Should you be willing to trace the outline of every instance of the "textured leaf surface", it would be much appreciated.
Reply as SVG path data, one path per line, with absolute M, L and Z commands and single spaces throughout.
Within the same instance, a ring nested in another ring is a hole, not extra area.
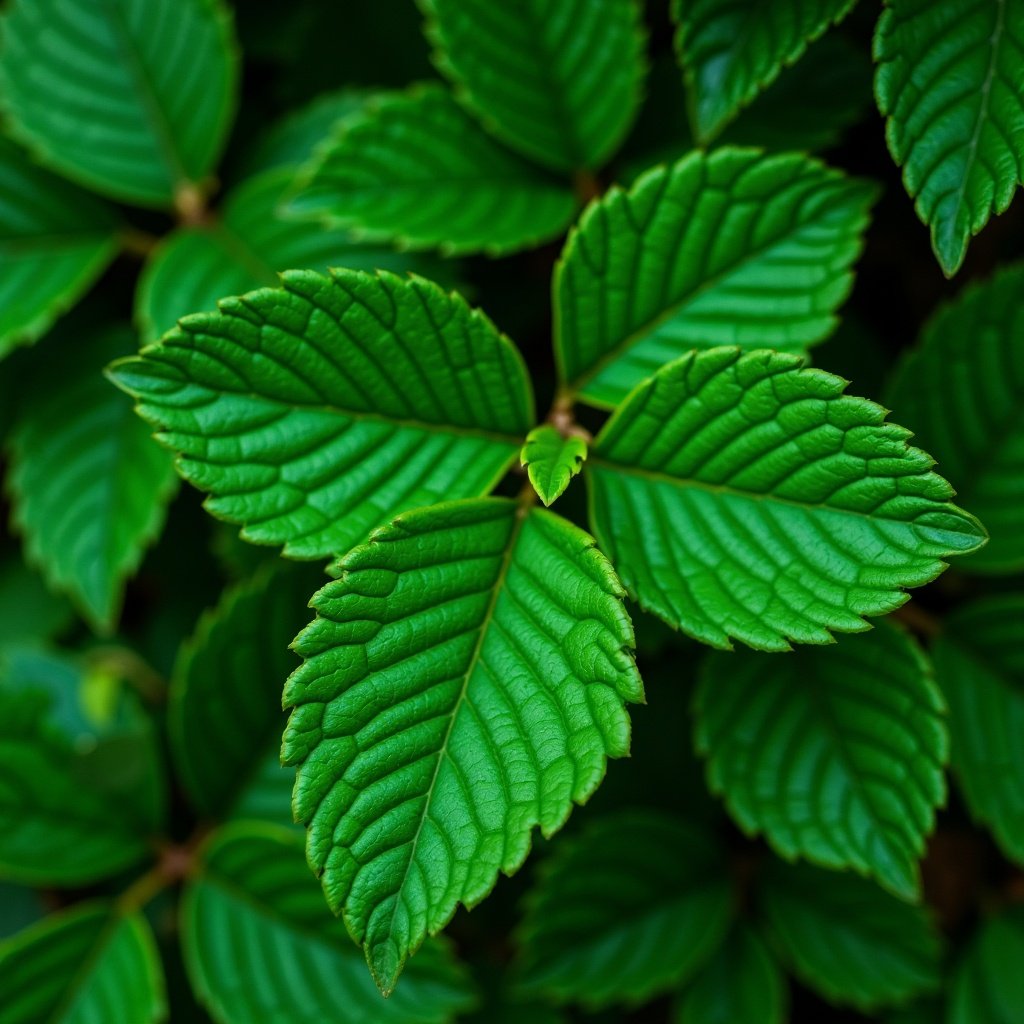
M 75 0 L 13 0 L 2 23 L 2 56 L 0 60 L 0 90 L 13 133 L 50 166 L 77 182 L 122 201 L 167 206 L 180 188 L 200 182 L 214 169 L 234 113 L 237 70 L 229 17 L 218 0 L 104 0 L 83 5 Z
M 940 943 L 922 908 L 902 902 L 861 877 L 775 863 L 763 884 L 759 898 L 778 949 L 799 979 L 832 1002 L 850 1004 L 865 1012 L 937 989 L 939 982 Z
M 290 791 L 294 774 L 276 763 L 284 723 L 279 698 L 286 677 L 298 664 L 288 645 L 309 619 L 308 600 L 322 579 L 316 568 L 283 566 L 258 572 L 250 581 L 226 592 L 217 606 L 202 617 L 191 640 L 183 647 L 171 683 L 169 701 L 171 745 L 177 771 L 194 805 L 204 814 L 216 818 L 238 813 L 242 802 L 250 815 L 259 809 L 258 801 L 248 797 L 255 786 L 284 800 L 282 806 L 261 808 L 274 822 L 291 822 Z M 273 775 L 281 776 L 275 787 Z
M 960 608 L 948 617 L 934 647 L 936 674 L 950 709 L 951 759 L 960 786 L 973 813 L 991 828 L 1007 856 L 1024 865 L 1024 714 L 1024 595 L 1013 594 L 981 600 Z
M 301 837 L 268 826 L 236 825 L 222 831 L 207 851 L 197 877 L 189 884 L 184 903 L 182 938 L 188 971 L 195 991 L 219 1024 L 245 1024 L 272 1020 L 277 1024 L 312 1024 L 343 1019 L 348 1024 L 442 1024 L 473 1002 L 467 976 L 440 942 L 427 943 L 409 965 L 402 987 L 385 1002 L 366 971 L 363 958 L 340 921 L 331 915 L 304 860 Z
M 98 632 L 111 632 L 120 616 L 125 581 L 134 573 L 148 544 L 159 534 L 176 483 L 170 457 L 152 439 L 132 411 L 132 404 L 102 376 L 107 361 L 132 349 L 131 338 L 118 331 L 71 340 L 79 346 L 61 358 L 60 376 L 54 377 L 45 364 L 40 365 L 29 386 L 32 399 L 24 401 L 9 440 L 11 460 L 7 484 L 14 498 L 13 522 L 24 535 L 28 559 L 40 566 L 51 585 L 67 593 Z
M 493 141 L 443 88 L 426 85 L 408 93 L 383 96 L 374 101 L 365 117 L 343 121 L 334 140 L 324 145 L 302 176 L 289 208 L 295 215 L 318 219 L 335 228 L 349 229 L 360 241 L 396 243 L 407 249 L 438 248 L 447 254 L 477 252 L 498 255 L 546 241 L 562 233 L 574 214 L 575 200 L 568 185 L 542 173 Z
M 521 464 L 527 468 L 529 479 L 545 506 L 550 506 L 565 490 L 574 476 L 578 474 L 587 456 L 587 442 L 580 436 L 563 437 L 557 428 L 544 424 L 530 432 L 521 452 Z
M 594 821 L 580 836 L 559 842 L 529 898 L 527 914 L 520 931 L 525 986 L 561 1000 L 572 1000 L 595 1006 L 614 1001 L 641 1002 L 688 979 L 705 962 L 725 936 L 732 912 L 733 891 L 721 850 L 711 836 L 672 817 L 649 811 L 630 811 Z
M 1024 960 L 1024 912 L 1018 906 L 984 922 L 960 963 L 953 980 L 950 995 L 947 1024 L 1015 1024 L 1024 1018 L 1024 978 L 1019 967 Z
M 485 494 L 512 461 L 532 423 L 532 395 L 521 357 L 484 315 L 426 281 L 340 270 L 329 277 L 297 270 L 283 275 L 281 289 L 265 289 L 222 303 L 220 313 L 191 316 L 138 358 L 121 361 L 111 371 L 114 381 L 138 399 L 140 414 L 160 430 L 160 439 L 180 453 L 176 467 L 189 482 L 212 493 L 205 506 L 216 516 L 244 525 L 243 537 L 257 544 L 280 545 L 294 557 L 314 558 L 345 551 L 398 512 L 446 498 Z
M 945 273 L 951 277 L 962 263 L 970 237 L 978 233 L 993 214 L 1003 213 L 1024 176 L 1024 7 L 1019 0 L 886 0 L 886 8 L 879 22 L 873 50 L 877 64 L 876 94 L 882 114 L 888 116 L 886 136 L 894 160 L 903 167 L 903 181 L 921 220 L 930 227 L 933 248 Z
M 749 3 L 744 0 L 673 0 L 673 14 L 678 25 L 676 45 L 684 71 L 689 93 L 691 116 L 698 141 L 705 146 L 713 137 L 779 75 L 783 68 L 799 60 L 809 43 L 848 13 L 857 0 L 773 0 L 769 3 Z
M 427 19 L 426 33 L 435 45 L 434 59 L 440 71 L 452 81 L 458 98 L 499 138 L 534 161 L 559 171 L 598 167 L 612 155 L 629 128 L 638 105 L 644 69 L 641 5 L 633 0 L 538 0 L 501 4 L 480 0 L 419 0 Z
M 16 345 L 33 341 L 47 330 L 54 320 L 87 290 L 116 253 L 115 218 L 102 203 L 34 165 L 17 147 L 0 137 L 0 358 Z
M 299 765 L 293 804 L 297 819 L 308 825 L 307 857 L 322 879 L 327 898 L 365 948 L 372 972 L 384 992 L 392 990 L 406 955 L 446 924 L 460 902 L 472 907 L 492 889 L 499 871 L 514 872 L 527 856 L 534 826 L 549 836 L 565 822 L 573 804 L 589 797 L 604 776 L 606 759 L 628 753 L 629 722 L 624 703 L 642 700 L 642 687 L 630 653 L 633 637 L 614 572 L 586 534 L 550 512 L 528 511 L 504 498 L 449 503 L 405 514 L 343 559 L 340 577 L 312 600 L 319 617 L 296 640 L 295 648 L 306 661 L 285 686 L 285 706 L 293 708 L 283 747 L 284 762 Z
M 709 155 L 695 152 L 669 167 L 650 170 L 627 193 L 615 187 L 590 206 L 572 232 L 556 271 L 554 285 L 556 348 L 563 380 L 590 402 L 612 406 L 658 368 L 692 348 L 730 344 L 798 351 L 824 338 L 836 325 L 835 311 L 851 289 L 853 263 L 859 253 L 873 188 L 799 154 L 766 155 L 754 150 L 723 148 Z
M 786 1018 L 787 991 L 785 979 L 776 962 L 753 929 L 739 923 L 679 999 L 674 1018 L 675 1024 L 783 1024 Z
M 120 917 L 111 906 L 90 904 L 51 916 L 0 944 L 0 990 L 4 993 L 3 1024 L 84 1024 L 95 1021 L 105 1024 L 155 1024 L 166 1016 L 163 979 L 157 949 L 147 922 L 139 913 Z
M 837 646 L 803 648 L 786 658 L 767 661 L 754 652 L 715 656 L 706 661 L 697 700 L 696 745 L 707 758 L 710 789 L 724 796 L 731 814 L 748 833 L 764 833 L 774 848 L 788 860 L 802 855 L 818 865 L 837 869 L 847 867 L 875 876 L 887 889 L 909 900 L 917 897 L 920 883 L 917 864 L 945 793 L 943 770 L 949 746 L 942 699 L 925 656 L 909 636 L 884 622 L 869 633 L 844 637 Z
M 926 326 L 919 346 L 901 363 L 887 401 L 938 461 L 940 468 L 956 487 L 959 500 L 982 520 L 990 534 L 990 543 L 961 564 L 961 569 L 1003 573 L 1024 568 L 1024 389 L 1024 311 L 1020 299 L 1024 291 L 1024 264 L 1002 269 L 991 281 L 969 287 L 952 303 L 941 309 Z
M 949 503 L 951 487 L 931 470 L 932 459 L 907 444 L 908 431 L 884 421 L 885 411 L 873 402 L 841 394 L 847 382 L 820 370 L 800 368 L 800 359 L 790 354 L 723 348 L 691 353 L 669 365 L 636 390 L 599 433 L 587 464 L 594 532 L 641 606 L 702 641 L 726 649 L 732 637 L 759 649 L 786 650 L 787 640 L 827 644 L 831 632 L 866 629 L 864 617 L 888 613 L 906 600 L 900 588 L 921 585 L 941 573 L 945 557 L 979 547 L 985 532 L 975 519 Z

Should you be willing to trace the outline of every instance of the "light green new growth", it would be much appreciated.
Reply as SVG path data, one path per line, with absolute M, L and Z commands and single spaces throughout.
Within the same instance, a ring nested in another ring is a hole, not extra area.
M 586 440 L 580 436 L 563 437 L 562 433 L 553 425 L 541 425 L 529 433 L 520 456 L 521 465 L 527 468 L 529 479 L 545 506 L 550 506 L 567 488 L 572 478 L 579 473 L 587 456 L 588 449 Z

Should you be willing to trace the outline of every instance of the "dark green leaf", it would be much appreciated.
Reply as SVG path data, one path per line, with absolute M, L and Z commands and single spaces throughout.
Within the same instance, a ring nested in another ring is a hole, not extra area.
M 1024 909 L 1015 907 L 984 922 L 960 963 L 953 980 L 946 1024 L 1018 1024 L 1024 1017 L 1024 975 L 1019 967 L 1024 961 Z

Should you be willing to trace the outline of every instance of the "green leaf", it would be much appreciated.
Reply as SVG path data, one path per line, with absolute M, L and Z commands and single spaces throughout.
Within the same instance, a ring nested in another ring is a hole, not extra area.
M 257 544 L 282 545 L 287 555 L 311 559 L 345 551 L 397 513 L 445 498 L 484 495 L 509 467 L 533 421 L 532 393 L 519 353 L 484 315 L 427 281 L 339 270 L 326 277 L 307 270 L 283 274 L 282 286 L 223 301 L 219 313 L 191 316 L 138 358 L 119 361 L 109 372 L 116 383 L 138 399 L 140 414 L 160 430 L 160 439 L 180 453 L 176 468 L 191 483 L 212 493 L 205 506 L 218 517 L 244 525 L 243 537 Z
M 529 898 L 519 937 L 524 988 L 562 1000 L 578 1001 L 592 1007 L 614 1002 L 640 1003 L 687 980 L 709 959 L 726 935 L 733 910 L 732 886 L 721 849 L 711 835 L 665 814 L 634 810 L 592 821 L 583 833 L 556 846 Z
M 852 1005 L 866 1012 L 939 988 L 940 941 L 922 908 L 907 904 L 860 877 L 774 862 L 765 876 L 759 893 L 761 906 L 778 949 L 797 977 L 806 985 L 832 1002 Z
M 497 137 L 527 157 L 553 169 L 568 171 L 598 167 L 611 157 L 629 129 L 638 106 L 645 69 L 641 3 L 631 0 L 540 0 L 536 2 L 495 4 L 486 0 L 418 0 L 428 20 L 424 31 L 435 47 L 434 60 L 440 72 L 452 82 L 457 97 Z
M 291 214 L 319 220 L 336 229 L 348 229 L 359 241 L 395 243 L 409 249 L 439 248 L 445 254 L 480 252 L 495 256 L 544 242 L 560 235 L 573 216 L 576 201 L 568 185 L 540 172 L 491 140 L 447 92 L 438 86 L 420 86 L 406 93 L 384 94 L 372 101 L 365 116 L 342 121 L 334 138 L 323 145 L 300 177 L 295 195 L 288 206 Z
M 182 940 L 186 964 L 195 992 L 219 1024 L 245 1024 L 272 1020 L 277 1024 L 313 1024 L 344 1019 L 347 1024 L 444 1024 L 474 1001 L 466 974 L 439 941 L 427 943 L 409 965 L 404 986 L 386 1001 L 379 995 L 344 925 L 330 914 L 303 859 L 302 840 L 293 833 L 258 824 L 239 824 L 220 831 L 205 852 L 198 874 L 188 883 L 183 907 Z
M 47 588 L 39 575 L 27 568 L 18 556 L 4 558 L 0 563 L 0 647 L 29 645 L 49 641 L 67 628 L 73 620 L 73 612 L 67 601 Z
M 644 175 L 627 193 L 616 187 L 589 207 L 571 233 L 554 276 L 556 353 L 563 382 L 593 404 L 611 407 L 658 368 L 692 348 L 730 344 L 798 351 L 824 338 L 836 325 L 835 311 L 848 295 L 874 188 L 799 154 L 766 155 L 756 150 L 725 148 L 710 154 L 694 152 L 668 168 L 657 168 Z
M 1024 960 L 1024 912 L 1018 906 L 984 922 L 962 959 L 954 976 L 946 1024 L 1018 1024 L 1024 1017 L 1024 978 L 1019 967 Z
M 1024 264 L 1003 268 L 989 281 L 969 286 L 950 304 L 942 308 L 925 326 L 920 345 L 900 364 L 887 401 L 938 461 L 943 472 L 954 483 L 961 501 L 981 518 L 991 534 L 990 543 L 961 564 L 962 570 L 1001 573 L 1024 569 L 1024 420 L 1021 416 L 1021 397 L 1024 393 L 1024 311 L 1019 300 L 1024 286 Z
M 125 582 L 136 571 L 144 551 L 160 531 L 176 483 L 171 461 L 133 414 L 132 405 L 103 378 L 102 369 L 109 360 L 133 348 L 128 332 L 110 330 L 91 337 L 70 340 L 76 344 L 61 354 L 59 375 L 54 375 L 52 363 L 43 357 L 29 386 L 31 399 L 23 402 L 9 439 L 10 463 L 7 483 L 13 497 L 13 522 L 24 535 L 27 558 L 40 567 L 51 586 L 68 594 L 97 632 L 111 633 L 120 617 Z
M 673 1024 L 784 1024 L 788 999 L 785 979 L 776 962 L 753 929 L 745 924 L 736 924 L 726 940 L 678 1000 Z
M 572 478 L 580 472 L 588 452 L 586 440 L 580 436 L 564 437 L 556 427 L 549 425 L 540 425 L 530 432 L 523 447 L 520 458 L 521 465 L 527 467 L 529 479 L 545 506 L 550 506 L 567 488 Z
M 709 787 L 724 797 L 731 814 L 747 833 L 763 833 L 776 851 L 789 860 L 801 856 L 825 868 L 850 868 L 874 876 L 888 889 L 907 900 L 917 898 L 920 882 L 917 864 L 945 793 L 943 770 L 949 746 L 943 702 L 924 654 L 907 634 L 883 622 L 870 633 L 844 637 L 837 646 L 804 648 L 784 659 L 765 660 L 753 652 L 714 655 L 705 663 L 696 701 L 696 743 L 707 759 Z
M 886 135 L 891 155 L 903 169 L 903 182 L 921 220 L 930 227 L 933 249 L 946 275 L 953 276 L 962 264 L 970 237 L 978 233 L 992 215 L 1004 212 L 1024 174 L 1024 12 L 1014 0 L 887 0 L 875 34 L 876 95 L 881 113 L 887 117 Z
M 527 511 L 506 498 L 447 503 L 403 515 L 341 560 L 340 577 L 312 599 L 319 617 L 294 642 L 305 663 L 286 684 L 284 704 L 293 709 L 283 744 L 283 761 L 298 766 L 293 805 L 297 819 L 308 825 L 308 861 L 322 879 L 328 901 L 365 949 L 372 973 L 385 994 L 393 988 L 406 956 L 447 923 L 460 902 L 473 907 L 494 887 L 499 869 L 509 875 L 524 862 L 536 824 L 548 836 L 562 826 L 575 802 L 587 800 L 604 776 L 606 759 L 628 753 L 629 722 L 624 703 L 643 700 L 642 686 L 631 655 L 633 634 L 614 572 L 586 534 L 550 512 Z
M 0 991 L 4 993 L 3 1024 L 83 1024 L 94 1021 L 106 1024 L 155 1024 L 165 1018 L 167 1011 L 161 965 L 153 936 L 144 918 L 137 913 L 122 915 L 108 904 L 87 904 L 51 916 L 0 944 Z
M 705 643 L 728 649 L 731 637 L 762 650 L 785 650 L 788 642 L 828 643 L 831 631 L 859 631 L 868 627 L 864 617 L 889 613 L 907 600 L 900 588 L 923 585 L 944 570 L 944 557 L 973 550 L 984 542 L 985 531 L 974 518 L 948 502 L 953 489 L 931 470 L 932 459 L 907 444 L 908 430 L 885 422 L 885 410 L 871 401 L 842 395 L 846 381 L 819 370 L 801 368 L 800 359 L 790 354 L 721 348 L 692 352 L 668 366 L 634 391 L 598 435 L 586 467 L 595 534 L 640 605 Z
M 218 0 L 112 0 L 84 5 L 64 0 L 12 0 L 1 25 L 0 92 L 12 133 L 47 165 L 79 183 L 118 200 L 149 206 L 168 206 L 182 190 L 196 187 L 213 171 L 233 119 L 238 69 L 230 18 Z
M 249 581 L 226 591 L 217 606 L 202 617 L 192 638 L 183 645 L 170 685 L 168 719 L 172 752 L 179 777 L 194 806 L 207 817 L 247 816 L 239 813 L 243 802 L 250 816 L 259 808 L 275 822 L 291 823 L 290 792 L 295 774 L 281 767 L 277 758 L 284 722 L 280 705 L 281 686 L 298 661 L 288 646 L 308 620 L 307 600 L 322 579 L 315 568 L 279 566 L 263 568 Z M 254 788 L 272 797 L 269 801 L 251 792 Z M 283 801 L 274 807 L 273 795 Z
M 850 11 L 857 0 L 773 0 L 769 3 L 748 4 L 731 0 L 673 0 L 673 17 L 677 24 L 676 47 L 684 68 L 695 135 L 700 145 L 706 145 L 788 66 L 796 63 L 811 42 Z
M 46 332 L 57 317 L 76 302 L 102 272 L 117 252 L 116 221 L 111 211 L 99 201 L 34 165 L 19 149 L 0 136 L 0 359 L 16 345 L 31 342 Z
M 937 677 L 950 709 L 951 756 L 953 769 L 968 804 L 976 818 L 991 827 L 1001 848 L 1009 858 L 1024 866 L 1024 714 L 1024 594 L 1009 594 L 977 601 L 959 608 L 947 618 L 933 650 Z
M 0 881 L 0 939 L 6 939 L 41 919 L 46 913 L 43 894 L 27 887 Z

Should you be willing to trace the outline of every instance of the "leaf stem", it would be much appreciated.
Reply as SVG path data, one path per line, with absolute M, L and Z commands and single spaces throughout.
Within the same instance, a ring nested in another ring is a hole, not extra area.
M 136 879 L 116 900 L 116 906 L 119 913 L 125 915 L 138 911 L 165 889 L 184 880 L 194 873 L 198 864 L 197 850 L 208 834 L 206 827 L 198 827 L 184 844 L 177 844 L 166 842 L 159 845 L 157 851 L 157 861 L 151 869 Z
M 129 225 L 125 225 L 121 230 L 118 237 L 121 248 L 125 254 L 141 259 L 147 258 L 159 242 L 159 237 Z
M 87 662 L 94 667 L 108 670 L 130 684 L 148 703 L 159 704 L 165 701 L 168 687 L 167 682 L 141 657 L 135 652 L 128 648 L 115 645 L 102 645 L 90 649 L 86 655 Z
M 174 208 L 181 226 L 199 226 L 209 223 L 210 215 L 206 202 L 206 191 L 199 185 L 189 180 L 181 183 L 175 188 L 174 199 Z
M 573 172 L 573 185 L 574 191 L 581 204 L 586 205 L 603 194 L 604 189 L 598 177 L 592 172 L 584 167 Z

